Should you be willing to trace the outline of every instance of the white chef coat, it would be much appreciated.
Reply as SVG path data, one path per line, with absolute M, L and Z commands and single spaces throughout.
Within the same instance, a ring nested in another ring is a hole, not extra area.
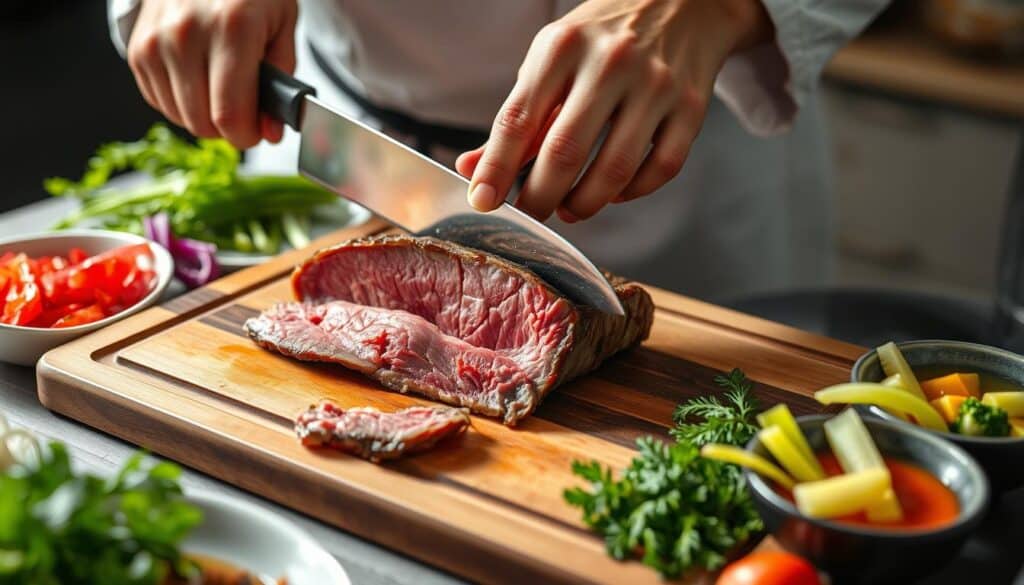
M 699 297 L 719 300 L 775 289 L 824 284 L 828 280 L 833 258 L 834 223 L 828 149 L 814 93 L 820 72 L 835 51 L 859 31 L 885 6 L 888 0 L 762 0 L 776 28 L 776 41 L 731 57 L 719 74 L 703 128 L 680 175 L 650 196 L 624 204 L 609 206 L 591 220 L 568 226 L 553 218 L 550 223 L 600 265 L 639 280 Z M 486 129 L 514 83 L 517 70 L 534 35 L 542 26 L 569 11 L 577 2 L 561 0 L 431 0 L 301 0 L 297 38 L 297 77 L 316 87 L 321 98 L 373 125 L 377 122 L 339 91 L 311 59 L 307 41 L 328 57 L 347 84 L 376 105 L 404 112 L 425 122 Z M 261 144 L 248 153 L 247 163 L 258 170 L 294 172 L 299 139 L 290 130 L 280 145 Z M 140 0 L 109 0 L 112 37 L 122 53 L 136 16 Z M 434 149 L 430 155 L 450 165 L 457 153 Z

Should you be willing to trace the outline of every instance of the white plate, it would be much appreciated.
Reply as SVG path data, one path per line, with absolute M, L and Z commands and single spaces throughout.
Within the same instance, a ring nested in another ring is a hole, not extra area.
M 284 577 L 289 585 L 351 585 L 349 578 L 336 560 L 314 540 L 294 525 L 275 513 L 239 499 L 203 490 L 186 490 L 186 499 L 203 509 L 204 522 L 193 531 L 182 547 L 185 552 L 217 558 L 256 574 L 273 579 Z

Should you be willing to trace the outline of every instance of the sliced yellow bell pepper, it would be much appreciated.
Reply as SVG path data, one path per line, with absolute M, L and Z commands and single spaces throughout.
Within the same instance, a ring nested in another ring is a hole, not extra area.
M 969 398 L 965 396 L 949 395 L 945 395 L 940 398 L 929 401 L 932 406 L 942 417 L 949 424 L 953 423 L 956 419 L 961 405 Z
M 891 490 L 891 478 L 887 469 L 871 469 L 863 471 L 836 476 L 818 481 L 799 483 L 792 491 L 798 510 L 807 516 L 819 518 L 832 518 L 851 514 L 865 510 L 879 501 L 887 491 Z
M 925 399 L 925 396 L 914 373 L 895 343 L 889 342 L 877 348 L 877 353 L 883 370 L 887 376 L 900 375 L 902 388 L 919 398 Z
M 1011 431 L 1010 436 L 1015 437 L 1024 437 L 1024 418 L 1010 418 L 1009 423 L 1010 421 Z
M 815 399 L 824 404 L 870 404 L 885 408 L 899 411 L 913 416 L 920 426 L 937 431 L 948 431 L 947 425 L 931 405 L 923 399 L 916 397 L 908 392 L 874 383 L 849 383 L 833 386 L 819 391 L 814 394 Z
M 772 426 L 763 429 L 758 433 L 758 437 L 779 464 L 791 475 L 799 481 L 812 481 L 824 478 L 824 474 L 819 465 L 812 464 L 789 438 L 779 426 Z
M 809 445 L 797 422 L 786 404 L 779 404 L 756 416 L 758 421 L 763 429 L 774 426 L 778 426 L 786 436 L 799 450 L 807 462 L 811 464 L 818 476 L 824 477 L 825 475 L 815 455 Z
M 902 378 L 899 374 L 894 374 L 884 379 L 881 383 L 882 385 L 895 388 L 904 389 L 903 385 Z M 908 415 L 901 412 L 888 409 L 885 409 L 888 413 L 901 419 L 908 422 L 913 422 Z
M 983 404 L 996 407 L 1005 410 L 1010 417 L 1024 417 L 1024 392 L 988 392 L 983 395 L 982 400 Z
M 731 445 L 713 444 L 708 444 L 701 448 L 701 455 L 706 458 L 713 459 L 746 467 L 759 474 L 774 481 L 785 489 L 792 490 L 796 483 L 792 478 L 776 465 L 759 455 Z

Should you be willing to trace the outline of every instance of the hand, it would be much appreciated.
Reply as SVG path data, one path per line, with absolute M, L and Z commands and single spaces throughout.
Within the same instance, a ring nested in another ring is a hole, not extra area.
M 199 137 L 223 137 L 239 148 L 251 147 L 264 138 L 272 142 L 280 141 L 283 131 L 283 124 L 258 112 L 258 74 L 260 61 L 265 60 L 290 74 L 295 68 L 294 32 L 297 15 L 296 0 L 144 0 L 127 47 L 128 62 L 143 96 L 150 105 L 160 111 L 170 120 Z
M 626 201 L 651 193 L 679 173 L 703 120 L 718 71 L 731 53 L 769 39 L 774 31 L 760 0 L 590 0 L 538 32 L 519 71 L 517 82 L 495 119 L 487 144 L 464 154 L 456 162 L 457 171 L 471 178 L 470 203 L 482 212 L 495 209 L 503 202 L 525 162 L 537 158 L 515 204 L 541 221 L 556 210 L 563 220 L 571 222 L 593 216 L 608 203 Z M 606 124 L 610 131 L 586 174 L 579 176 Z

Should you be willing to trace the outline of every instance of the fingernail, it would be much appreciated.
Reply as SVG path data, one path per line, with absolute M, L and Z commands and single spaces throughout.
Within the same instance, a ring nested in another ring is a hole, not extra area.
M 572 224 L 578 222 L 579 218 L 567 210 L 563 208 L 558 208 L 557 213 L 563 222 Z
M 498 204 L 496 191 L 494 187 L 485 183 L 477 183 L 471 190 L 469 194 L 469 202 L 474 208 L 480 211 L 492 211 Z

